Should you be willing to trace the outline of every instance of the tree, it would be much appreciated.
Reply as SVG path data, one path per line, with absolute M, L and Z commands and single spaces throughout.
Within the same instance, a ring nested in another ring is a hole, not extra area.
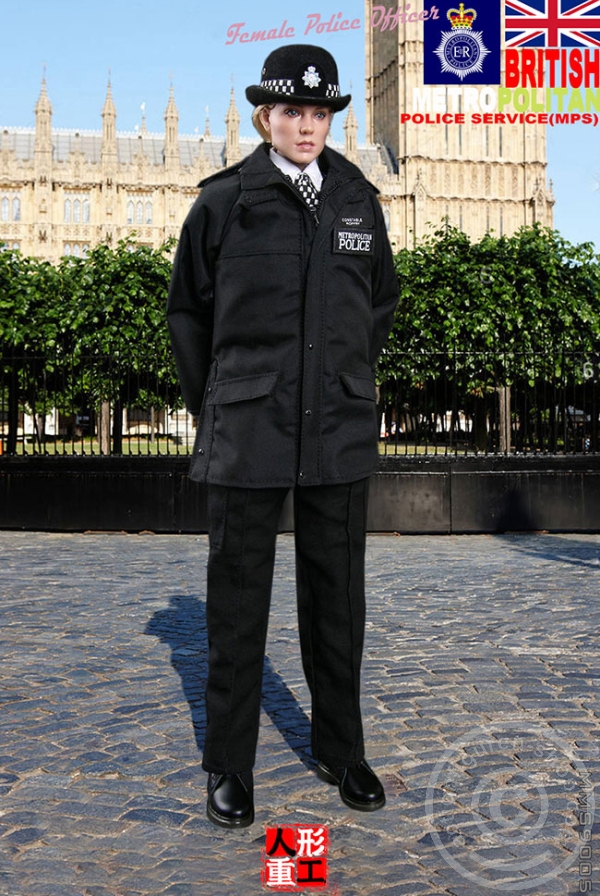
M 107 409 L 110 402 L 114 408 L 113 449 L 120 453 L 123 402 L 145 406 L 176 402 L 177 376 L 168 341 L 164 311 L 171 270 L 170 252 L 174 241 L 167 242 L 158 250 L 134 243 L 133 238 L 120 241 L 114 249 L 104 243 L 94 248 L 85 259 L 64 257 L 57 266 L 9 251 L 0 251 L 0 342 L 6 379 L 9 426 L 8 452 L 15 452 L 20 395 L 29 406 L 36 420 L 38 443 L 43 442 L 43 410 L 51 405 L 68 414 L 87 405 L 103 409 L 105 424 L 101 450 L 109 452 Z
M 481 413 L 483 399 L 502 389 L 506 401 L 508 388 L 515 383 L 529 384 L 563 377 L 574 352 L 593 359 L 600 344 L 600 261 L 591 244 L 571 245 L 556 232 L 537 225 L 521 229 L 510 237 L 487 236 L 473 244 L 465 234 L 451 227 L 435 234 L 414 249 L 401 251 L 396 258 L 401 297 L 393 332 L 378 369 L 379 380 L 390 391 L 399 387 L 407 396 L 429 384 L 431 415 L 441 414 L 448 409 L 448 395 L 439 393 L 443 382 L 470 407 L 479 427 L 479 447 L 484 447 L 485 423 Z
M 122 446 L 122 411 L 124 404 L 148 406 L 175 400 L 177 377 L 169 345 L 165 317 L 166 299 L 171 271 L 170 253 L 174 242 L 170 240 L 157 250 L 134 243 L 133 238 L 119 241 L 115 249 L 106 244 L 97 245 L 85 259 L 64 259 L 60 267 L 69 271 L 70 293 L 63 303 L 62 337 L 72 364 L 78 371 L 79 387 L 100 411 L 101 451 L 108 454 L 108 405 L 113 404 L 113 451 L 120 454 Z
M 16 449 L 19 408 L 19 397 L 23 396 L 33 414 L 38 444 L 43 440 L 43 428 L 40 424 L 38 399 L 40 378 L 45 388 L 50 370 L 42 360 L 49 346 L 55 344 L 59 327 L 61 287 L 59 271 L 48 262 L 22 256 L 18 251 L 0 250 L 0 346 L 4 347 L 2 362 L 7 394 L 3 398 L 7 408 L 8 424 L 7 450 L 11 453 Z

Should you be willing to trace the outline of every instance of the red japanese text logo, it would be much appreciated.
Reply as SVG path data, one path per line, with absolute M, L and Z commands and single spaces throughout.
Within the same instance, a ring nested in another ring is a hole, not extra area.
M 261 879 L 264 886 L 270 890 L 293 891 L 303 888 L 324 888 L 327 884 L 327 855 L 329 838 L 327 827 L 301 824 L 266 828 L 266 841 L 262 859 Z

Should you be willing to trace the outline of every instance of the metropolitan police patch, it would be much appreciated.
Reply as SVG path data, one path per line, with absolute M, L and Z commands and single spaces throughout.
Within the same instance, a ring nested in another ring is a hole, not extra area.
M 501 12 L 501 0 L 476 0 L 476 7 L 466 7 L 462 1 L 458 5 L 450 0 L 441 0 L 438 18 L 424 20 L 424 84 L 500 84 Z
M 367 229 L 347 229 L 343 227 L 336 227 L 334 230 L 334 239 L 333 252 L 339 254 L 373 254 L 373 245 L 374 231 Z

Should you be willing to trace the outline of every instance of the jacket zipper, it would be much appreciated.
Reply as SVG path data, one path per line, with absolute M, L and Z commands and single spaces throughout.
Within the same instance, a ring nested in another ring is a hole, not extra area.
M 319 204 L 315 210 L 309 208 L 309 207 L 291 180 L 285 179 L 284 182 L 286 185 L 300 201 L 303 206 L 307 208 L 312 218 L 316 228 L 318 228 L 320 221 L 318 214 L 320 208 L 323 200 L 327 199 L 331 195 L 338 189 L 341 184 L 336 181 L 334 185 L 325 193 L 321 192 Z

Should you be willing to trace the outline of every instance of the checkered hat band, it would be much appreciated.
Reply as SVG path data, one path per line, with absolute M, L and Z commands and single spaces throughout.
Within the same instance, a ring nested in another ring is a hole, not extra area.
M 294 82 L 289 79 L 269 79 L 261 81 L 260 87 L 276 92 L 290 95 L 295 93 Z M 333 84 L 328 84 L 326 89 L 325 96 L 331 98 L 338 98 L 341 94 L 339 85 Z
M 287 94 L 294 94 L 294 88 L 293 81 L 288 79 L 271 79 L 261 81 L 261 87 L 263 88 L 272 90 L 276 92 Z

